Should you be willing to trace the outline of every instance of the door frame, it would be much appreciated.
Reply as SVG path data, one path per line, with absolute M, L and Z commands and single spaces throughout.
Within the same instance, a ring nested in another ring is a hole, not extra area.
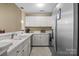
M 77 43 L 77 56 L 79 56 L 79 36 L 78 36 Z M 78 15 L 77 13 L 78 17 L 78 26 L 79 24 L 79 2 L 78 5 Z M 79 35 L 79 25 L 78 27 L 78 35 Z

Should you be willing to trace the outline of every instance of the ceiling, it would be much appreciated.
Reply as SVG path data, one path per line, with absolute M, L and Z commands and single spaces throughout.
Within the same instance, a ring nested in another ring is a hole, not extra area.
M 44 6 L 42 7 L 37 6 L 37 3 L 16 3 L 16 4 L 19 8 L 23 10 L 28 14 L 33 14 L 31 15 L 36 14 L 48 14 L 52 13 L 53 10 L 57 3 L 44 3 Z

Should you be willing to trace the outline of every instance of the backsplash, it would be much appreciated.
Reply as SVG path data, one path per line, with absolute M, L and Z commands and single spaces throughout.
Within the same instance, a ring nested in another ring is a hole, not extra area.
M 52 30 L 52 27 L 25 27 L 25 29 L 29 28 L 30 30 L 30 32 L 41 32 L 43 29 L 44 32 Z

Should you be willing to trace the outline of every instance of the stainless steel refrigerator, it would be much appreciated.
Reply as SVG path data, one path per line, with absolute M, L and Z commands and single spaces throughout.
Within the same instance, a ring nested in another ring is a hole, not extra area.
M 55 29 L 56 27 L 55 31 L 56 30 L 55 34 L 56 48 L 57 55 L 73 55 L 74 52 L 73 51 L 75 50 L 73 46 L 73 42 L 75 41 L 74 38 L 74 33 L 75 35 L 74 30 L 74 23 L 75 25 L 74 20 L 75 22 L 74 13 L 74 4 L 72 3 L 62 3 L 60 7 L 59 8 L 58 10 L 57 8 L 57 12 L 56 15 L 57 13 L 56 20 L 56 24 L 55 22 L 56 26 Z M 60 8 L 62 10 L 59 10 Z

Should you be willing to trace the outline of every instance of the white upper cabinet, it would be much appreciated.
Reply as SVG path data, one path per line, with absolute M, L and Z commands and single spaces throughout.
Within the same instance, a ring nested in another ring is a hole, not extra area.
M 26 26 L 52 26 L 51 23 L 51 17 L 49 16 L 26 16 L 25 25 Z

